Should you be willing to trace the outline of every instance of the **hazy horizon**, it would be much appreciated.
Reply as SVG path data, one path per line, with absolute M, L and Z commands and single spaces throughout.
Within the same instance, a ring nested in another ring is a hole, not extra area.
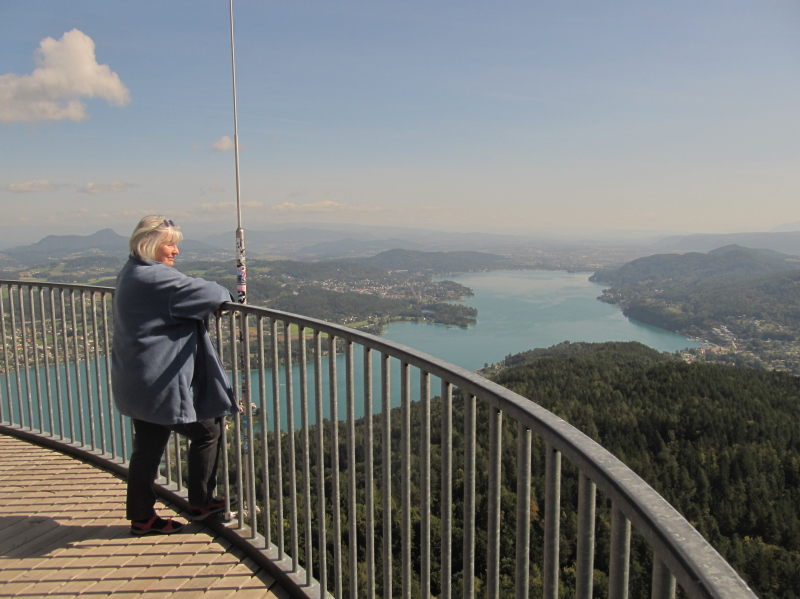
M 800 221 L 799 106 L 800 6 L 794 1 L 715 0 L 654 5 L 628 0 L 564 5 L 513 1 L 498 7 L 472 1 L 383 5 L 360 1 L 285 3 L 235 1 L 243 219 L 246 227 L 365 225 L 571 238 L 625 239 L 686 234 L 774 231 Z M 221 0 L 119 3 L 97 0 L 69 3 L 46 1 L 1 4 L 0 16 L 9 27 L 0 41 L 0 126 L 5 151 L 0 166 L 1 247 L 33 242 L 49 234 L 89 234 L 106 226 L 125 236 L 144 213 L 164 213 L 179 222 L 189 237 L 236 229 L 227 2 Z

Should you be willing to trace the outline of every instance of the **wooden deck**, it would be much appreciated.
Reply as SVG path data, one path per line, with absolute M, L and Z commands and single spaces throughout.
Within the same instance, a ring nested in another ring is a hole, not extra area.
M 129 523 L 124 516 L 125 483 L 111 474 L 60 453 L 0 434 L 0 597 L 103 597 L 156 599 L 162 597 L 219 597 L 288 599 L 288 595 L 264 572 L 259 570 L 227 543 L 199 524 L 189 524 L 181 534 L 134 536 L 129 533 Z M 175 511 L 160 503 L 156 507 L 161 516 L 175 516 Z

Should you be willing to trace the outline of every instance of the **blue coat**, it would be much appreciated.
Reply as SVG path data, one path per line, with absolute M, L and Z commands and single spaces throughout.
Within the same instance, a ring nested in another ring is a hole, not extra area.
M 188 276 L 167 265 L 131 256 L 118 275 L 113 307 L 114 321 L 111 372 L 115 404 L 121 413 L 135 419 L 163 425 L 192 422 L 229 415 L 237 410 L 229 380 L 207 333 L 204 319 L 232 298 L 228 290 L 216 283 Z

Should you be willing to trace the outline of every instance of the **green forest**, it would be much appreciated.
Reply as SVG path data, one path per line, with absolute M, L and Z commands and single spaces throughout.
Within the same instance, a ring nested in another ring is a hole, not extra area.
M 620 306 L 625 315 L 636 320 L 706 340 L 717 346 L 714 352 L 702 352 L 703 359 L 735 364 L 759 366 L 800 374 L 800 263 L 800 258 L 768 250 L 726 246 L 707 253 L 663 254 L 637 259 L 617 268 L 597 271 L 590 280 L 608 285 L 600 299 Z
M 539 403 L 589 435 L 631 467 L 669 501 L 719 550 L 763 599 L 800 597 L 800 428 L 800 380 L 789 375 L 715 364 L 688 364 L 635 343 L 565 344 L 546 350 L 537 350 L 508 358 L 494 381 Z
M 568 343 L 511 356 L 484 372 L 498 383 L 538 403 L 583 431 L 627 464 L 678 509 L 764 599 L 790 599 L 800 597 L 800 399 L 800 379 L 787 374 L 716 364 L 687 364 L 671 354 L 660 353 L 639 343 Z M 501 515 L 501 597 L 514 597 L 516 496 L 516 425 L 508 418 L 503 427 Z M 478 593 L 485 586 L 487 517 L 488 407 L 479 405 L 477 419 L 476 546 L 475 583 Z M 563 469 L 561 511 L 560 597 L 574 596 L 577 478 L 575 469 L 565 462 Z M 462 580 L 460 536 L 463 530 L 464 400 L 458 393 L 454 396 L 453 574 L 449 582 L 458 597 Z M 544 470 L 544 446 L 534 437 L 532 460 L 534 479 L 530 509 L 532 528 L 530 551 L 531 596 L 542 596 L 544 501 L 541 477 Z M 440 479 L 442 401 L 436 397 L 431 403 L 433 429 L 431 455 L 433 488 L 432 507 L 433 550 L 432 593 L 438 597 L 444 581 L 440 580 Z M 412 469 L 411 491 L 414 555 L 419 555 L 422 456 L 419 452 L 424 406 L 415 402 L 411 407 Z M 594 597 L 607 598 L 610 515 L 608 500 L 598 496 Z M 631 597 L 648 596 L 652 558 L 642 539 L 634 535 L 631 553 Z M 397 556 L 400 551 L 399 469 L 399 429 L 392 429 L 393 481 L 392 545 Z M 345 546 L 349 543 L 346 499 L 346 426 L 339 422 L 339 464 Z M 366 539 L 363 482 L 358 482 L 357 537 L 359 561 L 364 559 Z M 363 419 L 355 423 L 356 479 L 363 481 L 366 425 Z M 374 416 L 374 477 L 379 488 L 382 473 L 380 415 Z M 382 546 L 381 488 L 376 489 L 375 547 Z M 333 463 L 330 450 L 325 450 L 326 495 L 330 501 Z M 328 564 L 332 564 L 333 546 L 328 521 Z M 419 580 L 414 573 L 412 596 L 419 596 Z M 365 585 L 363 562 L 359 569 L 358 587 Z M 400 423 L 400 408 L 393 410 L 392 423 Z M 325 437 L 331 439 L 333 424 L 327 421 Z M 312 483 L 312 505 L 316 505 L 317 485 Z M 284 462 L 289 447 L 283 434 Z M 320 529 L 315 515 L 312 530 Z

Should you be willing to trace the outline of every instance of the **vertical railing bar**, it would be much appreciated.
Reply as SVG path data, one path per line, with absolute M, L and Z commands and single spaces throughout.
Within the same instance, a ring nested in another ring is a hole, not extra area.
M 284 519 L 284 508 L 283 499 L 284 495 L 283 482 L 282 447 L 280 385 L 278 335 L 278 321 L 271 318 L 271 348 L 272 370 L 274 434 L 275 441 L 274 458 L 274 468 L 276 480 L 275 490 L 277 519 L 276 525 L 278 556 L 279 561 L 284 558 L 285 548 Z M 289 331 L 284 330 L 284 335 Z
M 382 563 L 383 597 L 392 597 L 392 580 L 393 566 L 392 543 L 392 454 L 391 413 L 390 355 L 382 352 L 381 359 L 382 445 L 382 528 L 383 532 Z
M 3 406 L 3 402 L 0 400 L 0 421 L 3 422 L 13 423 L 13 412 L 11 404 L 11 399 L 12 393 L 11 389 L 9 364 L 7 344 L 7 331 L 5 311 L 5 303 L 4 296 L 11 293 L 10 285 L 3 284 L 0 288 L 0 333 L 2 337 L 4 376 L 6 391 L 6 395 L 8 402 L 8 419 L 6 422 L 6 413 Z
M 576 599 L 591 599 L 593 594 L 593 581 L 595 529 L 596 495 L 596 485 L 583 473 L 579 472 L 577 543 L 576 590 Z
M 341 507 L 340 485 L 339 432 L 338 383 L 336 337 L 332 334 L 329 338 L 329 388 L 331 423 L 331 485 L 332 495 L 331 499 L 332 513 L 333 556 L 334 582 L 334 594 L 336 598 L 343 597 L 342 554 Z
M 31 318 L 32 334 L 35 371 L 37 415 L 39 424 L 38 429 L 40 434 L 44 434 L 44 419 L 43 398 L 41 382 L 39 352 L 40 346 L 45 357 L 47 353 L 46 344 L 46 334 L 44 334 L 44 314 L 42 294 L 43 291 L 41 287 L 35 289 L 32 285 L 30 288 Z M 43 333 L 41 347 L 38 342 L 36 329 L 37 325 L 36 318 L 36 308 L 34 298 L 35 295 L 34 291 L 38 292 L 40 308 L 40 323 Z M 49 394 L 44 400 L 49 401 Z
M 59 367 L 59 360 L 60 356 L 58 338 L 58 321 L 55 302 L 56 288 L 50 288 L 49 299 L 51 318 L 51 327 L 53 354 L 55 385 L 55 389 L 58 418 L 59 434 L 60 439 L 64 440 L 63 398 L 61 386 L 62 384 L 61 375 Z
M 33 430 L 33 415 L 32 396 L 30 372 L 30 368 L 28 356 L 28 347 L 26 327 L 25 308 L 25 303 L 22 284 L 19 288 L 20 316 L 21 326 L 24 370 L 26 385 L 27 410 L 28 414 L 28 426 L 29 430 Z M 24 420 L 21 413 L 20 418 L 22 427 L 24 428 Z
M 109 442 L 111 446 L 111 452 L 112 458 L 116 456 L 117 448 L 116 435 L 114 423 L 113 398 L 113 393 L 111 385 L 111 347 L 109 329 L 108 301 L 110 294 L 104 292 L 101 296 L 102 317 L 103 321 L 104 346 L 106 385 L 106 406 L 108 418 L 108 422 Z
M 489 410 L 489 479 L 487 492 L 488 498 L 487 539 L 487 599 L 497 599 L 499 595 L 500 532 L 501 497 L 502 439 L 502 411 L 490 405 Z
M 465 400 L 464 423 L 465 428 L 464 439 L 465 474 L 464 487 L 464 511 L 463 515 L 464 527 L 463 549 L 464 587 L 463 598 L 468 599 L 473 598 L 475 594 L 475 532 L 476 454 L 477 437 L 476 430 L 476 396 L 467 393 Z
M 48 429 L 47 431 L 51 437 L 55 435 L 55 428 L 53 420 L 54 413 L 52 395 L 53 391 L 50 358 L 50 351 L 52 346 L 48 342 L 48 328 L 53 331 L 54 316 L 51 312 L 48 324 L 45 296 L 52 297 L 52 289 L 48 288 L 40 288 L 39 291 L 41 320 L 42 340 L 44 356 L 45 392 L 45 400 L 47 405 Z M 55 335 L 51 335 L 53 342 L 55 342 Z
M 411 405 L 410 368 L 408 362 L 402 362 L 400 371 L 401 395 L 401 519 L 401 596 L 405 599 L 411 599 L 411 571 L 413 567 L 411 557 L 412 542 L 411 521 Z
M 306 584 L 310 585 L 312 581 L 313 563 L 312 511 L 310 460 L 309 416 L 308 373 L 306 335 L 306 329 L 303 325 L 298 328 L 299 337 L 300 383 L 301 423 L 302 465 L 303 506 L 305 553 Z
M 420 379 L 420 397 L 422 413 L 421 442 L 421 455 L 420 482 L 421 502 L 420 543 L 421 547 L 420 564 L 420 581 L 421 593 L 423 597 L 430 597 L 431 577 L 431 439 L 431 411 L 430 376 L 429 372 L 421 372 Z
M 297 481 L 295 439 L 294 410 L 293 383 L 293 374 L 291 324 L 285 320 L 284 329 L 285 356 L 284 360 L 287 420 L 287 432 L 289 459 L 289 483 L 290 515 L 290 555 L 292 562 L 292 571 L 297 572 L 299 565 L 298 511 L 297 502 Z
M 451 599 L 452 561 L 452 475 L 453 455 L 453 424 L 452 419 L 453 397 L 452 385 L 442 379 L 442 443 L 441 510 L 441 543 L 442 551 L 441 574 L 441 599 Z
M 35 403 L 37 408 L 36 413 L 39 423 L 39 432 L 42 433 L 42 419 L 43 419 L 41 382 L 39 356 L 39 345 L 37 337 L 36 308 L 36 303 L 34 297 L 35 286 L 31 285 L 28 288 L 28 293 L 30 312 L 32 350 L 34 365 L 35 397 Z M 34 430 L 33 421 L 30 421 L 30 430 Z M 30 408 L 32 417 L 34 408 L 31 404 Z
M 245 421 L 245 436 L 246 466 L 244 479 L 247 485 L 246 491 L 249 513 L 250 539 L 256 538 L 258 522 L 258 510 L 256 502 L 256 496 L 254 432 L 251 393 L 252 387 L 251 383 L 252 377 L 250 347 L 250 331 L 249 316 L 246 312 L 240 315 L 241 320 L 242 358 L 244 371 L 242 374 L 245 387 L 243 391 Z
M 230 470 L 228 454 L 228 430 L 227 421 L 223 420 L 222 424 L 221 439 L 221 454 L 223 491 L 225 499 L 225 518 L 230 517 L 231 511 L 231 507 L 230 502 L 231 498 L 230 479 Z M 222 331 L 223 319 L 221 313 L 217 312 L 214 316 L 215 346 L 221 363 L 224 364 L 224 344 L 222 341 Z
M 629 586 L 631 523 L 616 505 L 612 505 L 611 531 L 609 577 L 609 599 L 627 599 Z
M 16 390 L 19 426 L 23 427 L 23 414 L 22 391 L 20 371 L 20 365 L 17 336 L 16 313 L 14 302 L 14 295 L 12 286 L 9 286 L 8 292 L 9 302 L 9 308 L 11 319 L 12 353 L 14 359 Z M 13 410 L 11 397 L 9 395 L 10 422 L 14 424 Z
M 364 346 L 363 353 L 364 433 L 365 443 L 364 485 L 365 499 L 365 545 L 367 581 L 366 597 L 374 597 L 376 592 L 375 569 L 375 547 L 374 543 L 375 525 L 374 502 L 374 481 L 373 470 L 374 466 L 373 413 L 372 360 L 372 350 Z
M 23 414 L 22 387 L 20 371 L 20 365 L 17 336 L 16 313 L 14 299 L 13 287 L 9 286 L 8 294 L 9 300 L 9 308 L 11 320 L 12 354 L 14 361 L 14 369 L 15 375 L 18 423 L 20 427 L 23 425 Z M 14 413 L 11 397 L 9 397 L 10 415 L 10 422 L 14 424 Z
M 240 403 L 239 409 L 234 416 L 234 439 L 236 474 L 236 485 L 237 497 L 241 500 L 237 514 L 237 524 L 239 529 L 244 529 L 245 499 L 243 473 L 242 447 L 243 443 L 242 437 L 241 396 L 240 386 L 239 355 L 237 344 L 238 333 L 237 320 L 239 314 L 232 309 L 229 321 L 229 339 L 231 359 L 232 383 L 234 396 Z
M 259 407 L 261 448 L 262 452 L 261 456 L 262 492 L 263 502 L 262 527 L 264 532 L 265 548 L 271 547 L 272 539 L 270 485 L 269 476 L 270 478 L 268 439 L 269 424 L 268 418 L 266 382 L 266 358 L 264 338 L 264 317 L 260 316 L 257 321 L 258 357 L 259 379 Z
M 97 389 L 97 409 L 98 423 L 100 431 L 100 444 L 101 452 L 107 452 L 106 445 L 105 419 L 103 407 L 103 397 L 100 365 L 99 338 L 96 299 L 96 293 L 90 293 L 92 319 L 94 350 L 94 357 L 95 361 L 94 366 Z
M 317 570 L 317 577 L 320 588 L 320 599 L 326 596 L 327 584 L 327 543 L 325 507 L 326 503 L 325 485 L 324 438 L 324 415 L 322 379 L 322 352 L 321 335 L 319 330 L 314 330 L 314 353 L 315 363 L 314 367 L 315 381 L 316 440 L 317 454 L 317 488 L 318 556 L 319 563 Z M 335 419 L 331 420 L 335 423 Z
M 60 303 L 62 319 L 62 338 L 64 353 L 64 366 L 67 412 L 69 427 L 69 438 L 72 443 L 75 439 L 75 433 L 73 407 L 73 401 L 72 384 L 69 360 L 69 350 L 67 320 L 67 313 L 65 297 L 66 289 L 60 289 Z
M 348 339 L 345 346 L 346 370 L 347 439 L 348 491 L 348 532 L 349 577 L 350 599 L 356 599 L 358 595 L 357 556 L 357 520 L 356 487 L 355 408 L 354 370 L 353 343 Z
M 81 312 L 83 328 L 84 364 L 88 414 L 89 422 L 90 448 L 96 449 L 95 440 L 95 434 L 94 401 L 91 380 L 91 373 L 88 326 L 89 326 L 86 309 L 86 292 L 82 290 L 80 294 L 81 304 Z
M 80 350 L 79 352 L 77 313 L 75 301 L 76 290 L 72 290 L 70 294 L 71 320 L 73 336 L 72 343 L 73 347 L 75 378 L 75 393 L 78 428 L 80 432 L 80 443 L 85 445 L 85 430 L 83 414 L 83 395 L 81 383 L 80 366 Z
M 545 501 L 544 567 L 543 575 L 544 587 L 544 599 L 558 599 L 558 585 L 560 517 L 561 457 L 561 453 L 548 444 L 546 448 Z
M 531 455 L 532 433 L 531 429 L 518 422 L 517 427 L 517 477 L 516 550 L 515 593 L 515 599 L 525 599 L 529 598 L 531 521 L 530 511 L 531 507 Z
M 658 556 L 654 554 L 653 561 L 651 596 L 652 599 L 674 599 L 676 592 L 676 580 Z

